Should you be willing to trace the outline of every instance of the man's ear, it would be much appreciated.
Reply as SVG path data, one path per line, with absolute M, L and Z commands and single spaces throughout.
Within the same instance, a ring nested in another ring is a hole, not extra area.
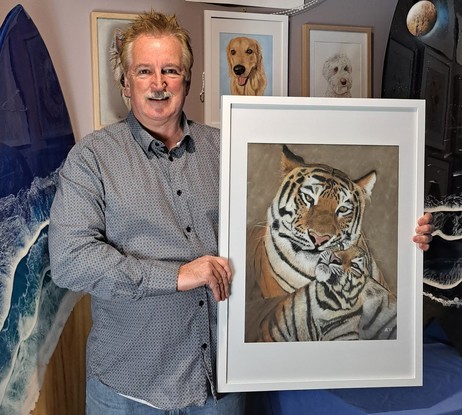
M 123 79 L 123 94 L 126 98 L 130 98 L 131 96 L 130 83 L 127 75 L 124 72 Z

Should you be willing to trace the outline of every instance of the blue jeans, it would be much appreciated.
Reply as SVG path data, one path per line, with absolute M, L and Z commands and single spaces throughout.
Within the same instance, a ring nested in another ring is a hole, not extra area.
M 209 396 L 204 407 L 194 406 L 181 409 L 169 410 L 156 409 L 122 396 L 110 388 L 95 379 L 91 379 L 87 382 L 86 401 L 86 415 L 243 415 L 245 411 L 245 394 L 241 393 L 235 393 L 227 394 L 217 401 L 211 396 Z

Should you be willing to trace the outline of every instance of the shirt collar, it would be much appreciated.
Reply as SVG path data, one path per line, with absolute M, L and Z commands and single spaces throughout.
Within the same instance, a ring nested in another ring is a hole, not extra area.
M 164 156 L 168 154 L 168 150 L 161 140 L 150 134 L 139 122 L 131 111 L 130 111 L 127 117 L 127 123 L 134 138 L 148 158 L 152 158 L 154 155 L 159 156 Z M 181 139 L 173 149 L 180 148 L 183 144 L 187 142 L 186 138 L 191 137 L 189 125 L 186 116 L 183 111 L 181 121 L 183 129 L 183 135 Z

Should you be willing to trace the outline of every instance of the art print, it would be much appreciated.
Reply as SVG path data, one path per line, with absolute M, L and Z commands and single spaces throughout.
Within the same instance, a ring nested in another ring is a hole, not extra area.
M 245 33 L 220 33 L 220 49 L 221 53 L 220 60 L 220 95 L 272 95 L 273 87 L 273 41 L 272 36 L 266 35 L 249 35 Z
M 248 144 L 246 286 L 246 341 L 287 342 L 295 341 L 394 340 L 397 333 L 397 307 L 396 294 L 397 244 L 398 146 L 369 146 Z M 356 163 L 356 156 L 366 161 L 360 164 Z

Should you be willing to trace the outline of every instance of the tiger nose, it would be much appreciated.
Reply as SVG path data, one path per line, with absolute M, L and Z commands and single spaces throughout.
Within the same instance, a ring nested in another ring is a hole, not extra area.
M 342 263 L 342 259 L 341 258 L 337 253 L 333 252 L 331 252 L 329 256 L 329 258 L 330 262 L 338 265 Z
M 309 232 L 310 236 L 314 239 L 315 243 L 316 246 L 320 246 L 329 240 L 329 235 L 319 235 L 314 232 Z

